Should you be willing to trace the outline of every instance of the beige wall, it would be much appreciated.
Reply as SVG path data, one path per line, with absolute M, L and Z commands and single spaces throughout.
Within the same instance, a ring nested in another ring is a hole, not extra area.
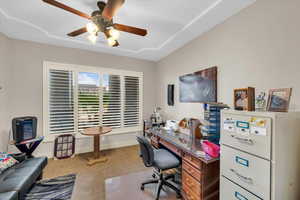
M 12 52 L 11 59 L 15 58 L 12 67 L 12 96 L 11 101 L 12 108 L 11 112 L 13 116 L 28 115 L 37 115 L 39 119 L 42 119 L 42 98 L 43 76 L 43 61 L 49 61 L 61 63 L 73 64 L 91 66 L 97 66 L 101 67 L 136 71 L 144 73 L 144 89 L 145 93 L 144 100 L 144 117 L 149 116 L 153 108 L 155 100 L 155 88 L 152 86 L 155 79 L 155 67 L 153 62 L 145 61 L 124 57 L 115 56 L 106 54 L 96 53 L 82 50 L 59 47 L 17 40 L 12 40 L 11 44 L 12 48 Z
M 10 40 L 11 51 L 9 53 L 9 59 L 12 60 L 10 80 L 11 80 L 10 85 L 9 115 L 10 119 L 17 116 L 37 116 L 39 121 L 38 126 L 38 132 L 40 136 L 43 132 L 43 97 L 42 93 L 43 89 L 43 61 L 48 61 L 90 66 L 95 66 L 118 69 L 136 71 L 144 73 L 144 116 L 148 118 L 155 104 L 155 87 L 152 86 L 155 81 L 155 63 L 141 60 L 117 56 L 67 48 L 53 46 L 18 40 Z M 102 140 L 104 148 L 110 148 L 135 143 L 135 133 L 129 133 L 131 134 L 116 135 L 104 137 Z M 92 142 L 88 139 L 81 139 L 77 144 L 77 149 L 79 152 L 83 152 L 92 150 Z M 52 143 L 46 143 L 49 145 L 43 145 L 38 149 L 38 153 L 51 155 L 53 151 Z
M 293 93 L 291 101 L 291 109 L 300 109 L 300 39 L 299 35 L 300 31 L 300 27 L 298 21 L 300 14 L 299 10 L 300 4 L 300 0 L 258 0 L 256 3 L 229 19 L 224 23 L 218 26 L 160 61 L 157 68 L 158 84 L 157 103 L 162 106 L 165 114 L 168 118 L 179 119 L 190 116 L 197 117 L 201 117 L 201 105 L 197 103 L 182 103 L 178 102 L 178 77 L 184 74 L 194 72 L 208 67 L 219 66 L 218 89 L 218 100 L 227 104 L 232 105 L 233 101 L 233 89 L 252 86 L 260 90 L 267 90 L 271 88 L 293 87 Z M 175 84 L 175 106 L 171 107 L 167 106 L 167 84 L 171 83 Z
M 298 10 L 300 6 L 300 0 L 288 0 L 284 1 L 278 0 L 258 0 L 257 2 L 237 15 L 232 17 L 222 24 L 163 59 L 157 63 L 122 57 L 67 48 L 46 45 L 23 41 L 8 39 L 0 34 L 0 84 L 6 86 L 0 92 L 0 127 L 1 140 L 0 149 L 3 149 L 3 135 L 8 135 L 7 126 L 2 123 L 7 123 L 14 116 L 33 115 L 38 116 L 40 121 L 38 131 L 42 135 L 42 64 L 44 60 L 56 62 L 105 67 L 144 72 L 144 117 L 148 117 L 156 104 L 162 106 L 166 118 L 180 119 L 184 117 L 201 117 L 201 105 L 197 103 L 178 103 L 178 76 L 197 71 L 201 69 L 213 66 L 219 66 L 218 93 L 219 101 L 232 105 L 233 89 L 251 86 L 255 87 L 259 90 L 267 90 L 271 88 L 294 87 L 291 103 L 291 109 L 300 109 L 300 69 L 299 65 L 300 27 L 296 22 L 300 17 Z M 167 84 L 175 84 L 175 107 L 167 106 Z M 108 143 L 120 142 L 128 140 L 134 141 L 134 136 L 119 136 L 108 137 L 104 142 Z M 87 150 L 91 150 L 91 141 L 84 141 L 81 146 L 86 146 Z M 52 146 L 48 145 L 41 152 L 52 152 Z M 9 101 L 8 105 L 2 102 Z M 9 80 L 9 91 L 7 84 Z
M 10 50 L 10 46 L 9 44 L 10 40 L 6 37 L 4 35 L 0 34 L 0 87 L 2 87 L 2 89 L 0 89 L 0 152 L 2 151 L 6 151 L 7 147 L 9 128 L 10 127 L 8 113 L 9 111 L 7 106 L 9 98 L 8 92 L 9 90 L 9 81 L 11 62 L 10 64 L 10 59 L 8 59 Z

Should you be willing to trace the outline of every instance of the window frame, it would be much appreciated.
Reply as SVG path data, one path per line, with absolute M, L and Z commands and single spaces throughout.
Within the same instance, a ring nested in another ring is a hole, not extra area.
M 119 75 L 121 79 L 121 124 L 122 128 L 112 129 L 114 130 L 106 135 L 125 134 L 131 132 L 137 132 L 143 130 L 142 122 L 143 116 L 143 72 L 141 72 L 122 70 L 93 66 L 89 66 L 72 64 L 58 63 L 54 62 L 44 61 L 43 64 L 43 134 L 45 137 L 45 141 L 54 141 L 55 137 L 61 134 L 50 134 L 49 127 L 49 81 L 48 77 L 50 69 L 61 70 L 68 70 L 73 72 L 74 80 L 73 86 L 74 88 L 74 117 L 75 131 L 74 135 L 78 138 L 84 138 L 89 137 L 83 135 L 79 133 L 78 128 L 78 72 L 89 72 L 93 73 L 104 74 Z M 139 92 L 140 90 L 139 99 L 139 107 L 140 105 L 139 116 L 140 122 L 138 126 L 132 127 L 123 127 L 123 123 L 124 121 L 123 117 L 125 103 L 124 102 L 124 96 L 125 88 L 124 77 L 126 76 L 135 76 L 140 79 L 139 84 Z M 100 109 L 102 106 L 102 96 L 103 94 L 101 90 L 99 99 L 100 103 Z M 102 116 L 103 112 L 101 110 L 100 115 L 102 124 Z M 100 84 L 102 84 L 102 80 L 100 77 Z

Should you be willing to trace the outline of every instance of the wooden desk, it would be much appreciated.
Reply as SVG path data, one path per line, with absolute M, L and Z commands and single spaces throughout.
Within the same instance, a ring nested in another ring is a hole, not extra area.
M 163 146 L 173 152 L 177 155 L 182 158 L 182 195 L 184 200 L 219 200 L 219 176 L 220 166 L 219 159 L 215 159 L 208 157 L 203 158 L 197 153 L 202 150 L 199 140 L 191 138 L 184 134 L 171 132 L 160 130 L 150 130 L 152 135 L 151 138 L 151 142 L 153 146 L 158 148 Z

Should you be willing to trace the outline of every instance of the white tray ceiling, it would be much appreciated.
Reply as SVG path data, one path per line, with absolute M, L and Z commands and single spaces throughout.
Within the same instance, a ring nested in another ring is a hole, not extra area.
M 144 28 L 148 30 L 148 34 L 145 38 L 122 32 L 119 41 L 121 47 L 114 48 L 108 47 L 103 37 L 101 34 L 96 44 L 90 43 L 86 38 L 88 34 L 84 34 L 80 37 L 70 38 L 66 34 L 72 31 L 85 26 L 88 20 L 62 10 L 44 3 L 40 0 L 10 0 L 0 2 L 0 31 L 12 38 L 32 41 L 49 44 L 95 51 L 156 61 L 168 55 L 175 50 L 181 47 L 193 39 L 202 34 L 254 2 L 256 0 L 149 0 L 126 0 L 124 5 L 114 18 L 114 22 Z M 58 0 L 58 1 L 88 14 L 97 9 L 96 0 Z

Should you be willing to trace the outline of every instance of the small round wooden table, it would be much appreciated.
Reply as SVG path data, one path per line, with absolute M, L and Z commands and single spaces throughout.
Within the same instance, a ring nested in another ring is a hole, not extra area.
M 92 136 L 94 137 L 94 158 L 89 159 L 88 161 L 88 165 L 91 166 L 97 163 L 102 162 L 106 162 L 107 160 L 107 158 L 105 157 L 100 157 L 100 135 L 103 135 L 112 131 L 112 128 L 110 127 L 91 127 L 93 128 L 88 128 L 83 131 L 81 135 Z

